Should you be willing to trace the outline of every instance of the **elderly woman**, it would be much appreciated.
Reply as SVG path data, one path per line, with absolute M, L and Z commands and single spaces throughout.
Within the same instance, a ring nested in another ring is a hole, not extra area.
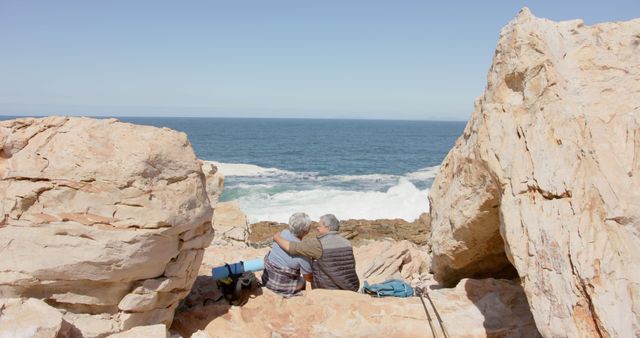
M 262 278 L 263 285 L 275 292 L 285 295 L 291 295 L 305 288 L 305 280 L 311 282 L 312 278 L 311 264 L 309 258 L 301 256 L 292 256 L 282 249 L 279 245 L 274 242 L 270 251 L 265 258 L 265 266 Z M 305 235 L 309 232 L 311 221 L 308 215 L 304 213 L 294 213 L 289 220 L 289 228 L 282 231 L 279 236 L 291 242 L 300 242 Z

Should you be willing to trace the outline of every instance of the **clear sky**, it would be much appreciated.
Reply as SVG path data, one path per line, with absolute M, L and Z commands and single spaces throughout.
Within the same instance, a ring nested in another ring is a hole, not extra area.
M 582 1 L 374 1 L 281 1 L 275 0 L 237 1 L 56 1 L 0 0 L 0 115 L 70 115 L 364 118 L 403 119 L 466 120 L 472 111 L 474 99 L 482 93 L 500 29 L 526 5 L 536 16 L 559 20 L 582 18 L 587 24 L 640 18 L 640 0 Z

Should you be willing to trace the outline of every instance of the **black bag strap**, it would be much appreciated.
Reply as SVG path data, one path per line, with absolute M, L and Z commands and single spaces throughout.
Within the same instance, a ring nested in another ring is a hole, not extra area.
M 230 265 L 227 263 L 225 263 L 225 267 L 227 268 L 229 275 L 230 278 L 232 275 L 232 271 Z

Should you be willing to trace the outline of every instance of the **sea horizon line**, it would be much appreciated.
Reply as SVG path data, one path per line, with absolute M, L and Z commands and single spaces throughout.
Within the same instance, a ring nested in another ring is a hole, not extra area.
M 244 116 L 240 117 L 224 116 L 181 116 L 151 115 L 144 116 L 136 115 L 93 115 L 71 114 L 30 114 L 18 115 L 4 114 L 0 113 L 0 120 L 18 118 L 39 118 L 51 116 L 78 117 L 82 117 L 102 119 L 107 118 L 113 118 L 117 119 L 126 118 L 151 119 L 156 118 L 179 119 L 209 119 L 232 120 L 306 120 L 311 121 L 315 120 L 326 121 L 386 121 L 409 122 L 451 122 L 455 123 L 468 122 L 468 120 L 425 119 L 403 119 L 381 118 L 343 118 L 329 117 L 325 118 L 321 117 L 250 117 Z

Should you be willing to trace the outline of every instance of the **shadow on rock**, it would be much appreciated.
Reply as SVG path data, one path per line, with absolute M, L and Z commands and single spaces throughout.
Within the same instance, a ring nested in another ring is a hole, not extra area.
M 524 292 L 518 280 L 511 280 L 487 278 L 489 279 L 465 279 L 461 281 L 464 285 L 467 297 L 477 308 L 481 313 L 484 318 L 483 326 L 485 327 L 487 337 L 503 337 L 516 335 L 520 337 L 541 337 L 536 327 Z
M 198 330 L 203 330 L 210 322 L 219 317 L 225 317 L 228 313 L 232 306 L 241 306 L 247 303 L 251 299 L 263 295 L 260 286 L 251 290 L 247 290 L 241 294 L 241 298 L 232 300 L 221 290 L 211 276 L 204 276 L 200 275 L 196 280 L 189 295 L 185 298 L 176 311 L 173 322 L 171 327 L 171 331 L 177 332 L 184 337 L 189 337 Z

